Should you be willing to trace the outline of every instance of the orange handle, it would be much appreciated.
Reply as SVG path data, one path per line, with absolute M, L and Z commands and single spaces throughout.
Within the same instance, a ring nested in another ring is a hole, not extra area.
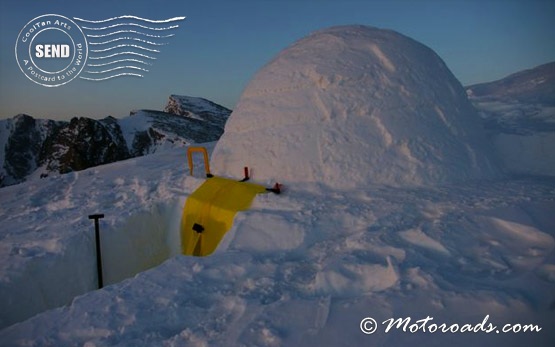
M 209 176 L 211 175 L 209 163 L 208 155 L 207 151 L 205 147 L 190 147 L 187 149 L 187 153 L 188 163 L 191 177 L 193 174 L 193 166 L 192 153 L 195 152 L 202 152 L 204 157 L 204 162 L 206 175 Z

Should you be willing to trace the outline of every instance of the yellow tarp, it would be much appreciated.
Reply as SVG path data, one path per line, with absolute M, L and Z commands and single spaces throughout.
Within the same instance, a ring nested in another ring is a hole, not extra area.
M 214 251 L 225 234 L 231 228 L 236 212 L 249 209 L 255 194 L 267 192 L 264 186 L 246 182 L 242 182 L 220 177 L 213 177 L 208 179 L 194 192 L 190 195 L 185 204 L 183 211 L 181 223 L 181 239 L 182 253 L 186 255 L 205 256 L 209 255 Z

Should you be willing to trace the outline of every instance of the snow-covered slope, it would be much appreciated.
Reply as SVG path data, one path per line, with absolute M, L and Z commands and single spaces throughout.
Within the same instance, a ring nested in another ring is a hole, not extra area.
M 480 120 L 460 84 L 443 62 L 431 49 L 396 32 L 363 26 L 342 26 L 319 31 L 300 40 L 281 52 L 255 75 L 245 90 L 226 126 L 224 134 L 215 149 L 211 165 L 225 175 L 240 175 L 244 166 L 252 167 L 253 177 L 264 181 L 303 182 L 319 182 L 333 188 L 359 188 L 372 182 L 397 186 L 435 184 L 475 178 L 494 177 L 497 171 L 497 164 L 483 133 Z
M 168 103 L 164 110 L 169 113 L 194 118 L 212 123 L 218 126 L 223 130 L 228 117 L 231 112 L 230 110 L 207 99 L 196 97 L 175 95 L 171 95 L 169 98 Z
M 555 106 L 555 62 L 551 62 L 531 69 L 521 71 L 496 81 L 468 86 L 467 90 L 470 95 L 476 98 L 489 97 L 497 99 L 501 99 L 508 102 L 513 101 L 518 101 L 524 104 L 540 104 L 544 105 Z
M 185 182 L 186 159 L 183 149 L 160 151 L 154 156 L 140 157 L 90 169 L 3 188 L 0 195 L 0 213 L 2 220 L 0 227 L 0 328 L 27 318 L 47 309 L 70 303 L 74 297 L 97 288 L 94 246 L 94 231 L 92 222 L 86 217 L 95 213 L 105 213 L 106 218 L 101 221 L 103 262 L 105 266 L 104 281 L 108 284 L 120 281 L 141 271 L 159 264 L 178 251 L 179 242 L 167 239 L 171 233 L 176 237 L 183 197 L 196 183 L 194 178 Z
M 175 149 L 66 175 L 4 188 L 0 197 L 3 221 L 0 225 L 0 288 L 1 346 L 359 346 L 552 346 L 555 340 L 553 308 L 555 287 L 555 181 L 548 179 L 481 181 L 450 186 L 411 188 L 395 188 L 369 184 L 353 193 L 298 184 L 288 187 L 282 195 L 262 195 L 256 198 L 252 209 L 237 216 L 234 226 L 213 256 L 200 258 L 175 255 L 179 245 L 178 228 L 183 201 L 204 179 L 188 177 L 184 151 Z M 542 331 L 513 333 L 404 333 L 401 328 L 385 333 L 386 319 L 411 317 L 411 323 L 430 316 L 435 324 L 479 325 L 485 319 L 500 331 L 506 324 L 537 325 Z M 157 264 L 164 263 L 125 281 L 75 297 L 96 287 L 93 224 L 86 215 L 99 212 L 106 213 L 100 223 L 106 281 L 109 285 Z M 360 332 L 360 321 L 371 316 L 379 323 L 378 332 L 370 336 Z M 63 304 L 69 304 L 8 327 L 46 308 Z
M 480 116 L 484 119 L 486 129 L 493 140 L 496 149 L 507 168 L 516 173 L 525 174 L 555 175 L 555 116 L 555 61 L 532 69 L 519 72 L 497 81 L 467 87 L 467 93 L 471 101 L 480 112 Z

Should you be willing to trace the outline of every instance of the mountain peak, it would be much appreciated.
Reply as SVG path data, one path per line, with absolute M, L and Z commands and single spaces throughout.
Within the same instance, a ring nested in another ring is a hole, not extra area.
M 198 97 L 175 95 L 171 95 L 165 108 L 164 111 L 173 114 L 192 118 L 209 122 L 222 128 L 222 132 L 231 110 L 204 98 Z
M 184 146 L 193 143 L 211 142 L 218 140 L 224 130 L 225 123 L 231 111 L 204 98 L 171 95 L 166 108 L 167 112 L 151 110 L 132 110 L 130 116 L 119 119 L 109 116 L 100 120 L 83 117 L 74 117 L 68 121 L 57 121 L 36 119 L 26 114 L 20 114 L 10 119 L 1 121 L 0 132 L 0 187 L 21 182 L 32 176 L 43 177 L 53 173 L 63 173 L 82 170 L 86 168 L 153 153 L 164 148 Z

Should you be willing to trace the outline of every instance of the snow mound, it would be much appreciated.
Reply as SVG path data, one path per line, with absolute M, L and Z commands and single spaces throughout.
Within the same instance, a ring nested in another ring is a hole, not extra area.
M 317 182 L 333 188 L 352 189 L 371 183 L 399 186 L 425 185 L 496 176 L 497 169 L 489 144 L 483 135 L 478 115 L 469 102 L 463 88 L 444 63 L 431 49 L 396 32 L 363 26 L 342 26 L 322 30 L 303 38 L 284 50 L 257 73 L 247 87 L 226 125 L 225 132 L 215 148 L 211 163 L 217 174 L 240 177 L 244 166 L 249 166 L 255 180 L 307 183 Z

